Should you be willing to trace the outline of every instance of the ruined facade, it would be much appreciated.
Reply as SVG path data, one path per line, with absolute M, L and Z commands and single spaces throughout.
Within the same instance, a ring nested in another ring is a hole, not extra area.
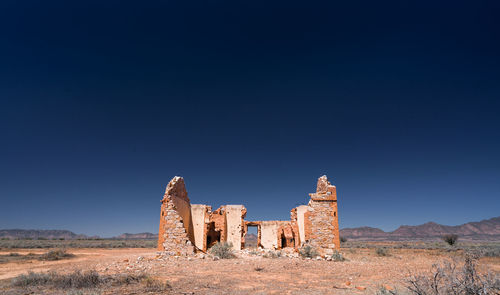
M 289 221 L 245 221 L 246 209 L 243 205 L 224 205 L 213 211 L 211 206 L 199 204 L 190 204 L 183 178 L 175 176 L 169 183 L 162 201 L 158 245 L 158 250 L 166 252 L 171 255 L 189 255 L 198 251 L 205 252 L 217 242 L 230 242 L 235 250 L 240 250 L 245 247 L 245 237 L 250 226 L 257 226 L 258 246 L 269 249 L 275 249 L 292 248 L 298 250 L 303 244 L 308 244 L 317 249 L 321 255 L 331 254 L 335 249 L 339 249 L 340 245 L 336 189 L 324 175 L 318 179 L 316 192 L 310 194 L 309 203 L 292 209 L 290 213 L 291 217 Z

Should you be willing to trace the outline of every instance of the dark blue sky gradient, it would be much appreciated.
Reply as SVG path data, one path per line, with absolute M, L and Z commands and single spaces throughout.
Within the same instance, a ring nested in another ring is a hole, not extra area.
M 125 232 L 157 231 L 161 198 L 167 183 L 174 175 L 184 176 L 192 203 L 223 204 L 243 204 L 248 208 L 247 220 L 288 219 L 290 209 L 307 201 L 318 177 L 326 173 L 338 189 L 341 228 L 368 225 L 391 231 L 401 224 L 418 224 L 430 221 L 453 225 L 500 215 L 500 5 L 498 1 L 343 1 L 339 3 L 328 1 L 149 1 L 0 1 L 0 228 L 69 229 L 79 233 L 109 236 Z

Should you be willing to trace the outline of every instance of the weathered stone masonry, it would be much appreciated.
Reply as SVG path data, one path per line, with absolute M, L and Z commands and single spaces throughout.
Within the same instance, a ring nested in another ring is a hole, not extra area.
M 338 215 L 336 189 L 324 175 L 318 179 L 316 192 L 310 194 L 309 203 L 292 209 L 290 213 L 291 219 L 287 221 L 245 221 L 246 209 L 243 205 L 225 205 L 212 212 L 211 206 L 198 204 L 191 205 L 188 197 L 183 178 L 176 176 L 169 182 L 162 201 L 158 245 L 158 250 L 166 252 L 171 255 L 188 255 L 200 251 L 205 252 L 216 243 L 224 241 L 230 242 L 235 250 L 241 250 L 245 245 L 245 237 L 249 226 L 257 226 L 259 247 L 272 249 L 293 248 L 297 250 L 306 243 L 312 246 L 322 255 L 330 254 L 340 247 Z

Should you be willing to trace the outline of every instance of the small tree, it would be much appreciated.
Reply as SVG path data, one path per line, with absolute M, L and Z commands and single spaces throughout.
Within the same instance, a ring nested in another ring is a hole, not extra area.
M 454 246 L 456 243 L 458 239 L 458 235 L 454 234 L 447 234 L 442 237 L 444 241 L 450 245 L 450 246 Z

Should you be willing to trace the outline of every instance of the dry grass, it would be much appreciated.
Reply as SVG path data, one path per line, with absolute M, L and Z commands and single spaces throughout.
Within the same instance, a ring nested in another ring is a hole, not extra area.
M 139 274 L 128 274 L 100 275 L 96 270 L 83 271 L 77 270 L 68 274 L 60 274 L 53 272 L 43 272 L 39 273 L 31 272 L 17 276 L 11 282 L 12 286 L 20 287 L 37 286 L 49 286 L 61 289 L 68 289 L 97 288 L 104 284 L 114 286 L 128 285 L 143 282 L 151 288 L 156 281 L 148 275 L 143 273 Z

